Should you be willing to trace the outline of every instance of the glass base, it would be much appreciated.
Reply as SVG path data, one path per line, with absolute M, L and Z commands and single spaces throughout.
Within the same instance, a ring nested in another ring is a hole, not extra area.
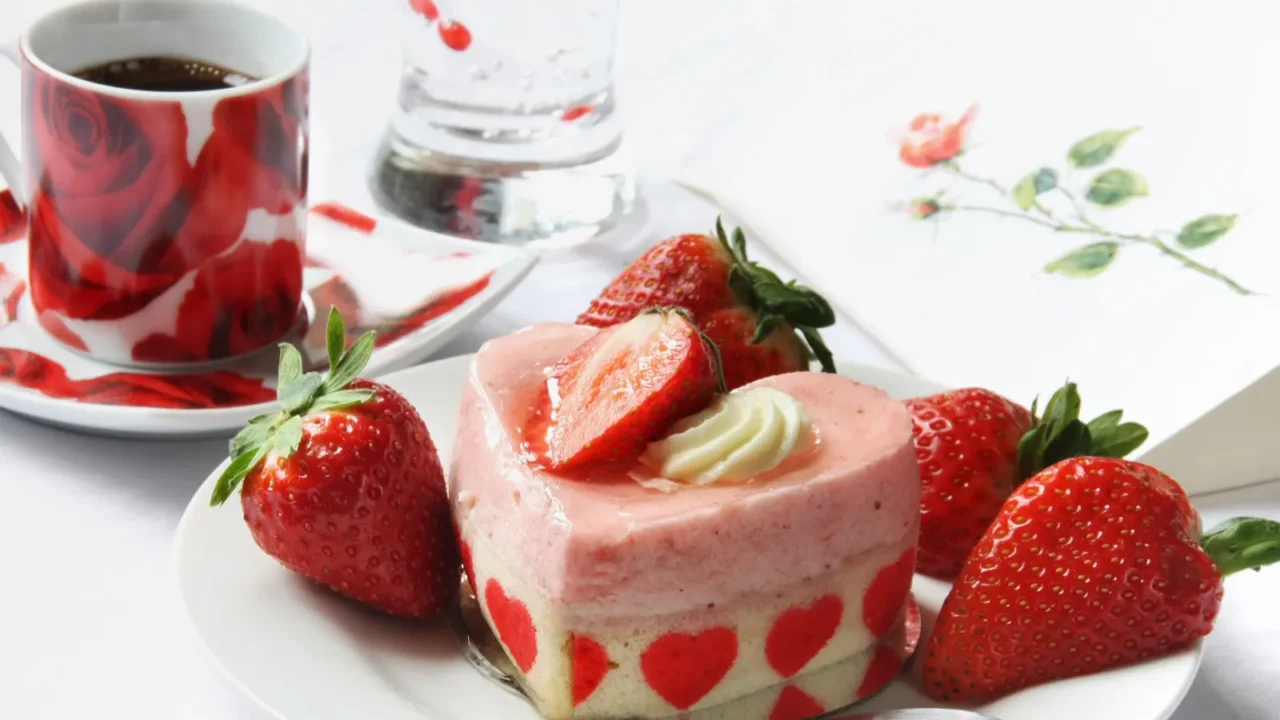
M 581 163 L 506 162 L 445 154 L 408 141 L 393 127 L 388 130 L 374 160 L 370 175 L 370 188 L 376 201 L 387 211 L 421 228 L 464 238 L 502 244 L 560 246 L 577 245 L 613 228 L 633 209 L 636 194 L 633 173 L 617 144 Z

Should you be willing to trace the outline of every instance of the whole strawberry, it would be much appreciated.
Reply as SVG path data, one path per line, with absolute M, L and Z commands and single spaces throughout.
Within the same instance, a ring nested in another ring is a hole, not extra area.
M 1080 398 L 1075 383 L 1068 383 L 1051 397 L 1042 419 L 1035 416 L 1035 403 L 1031 411 L 987 389 L 965 388 L 905 402 L 913 418 L 913 437 L 922 481 L 920 538 L 917 559 L 917 572 L 945 579 L 954 577 L 1007 498 L 1020 483 L 1044 467 L 1065 458 L 1086 455 L 1122 457 L 1138 447 L 1147 437 L 1146 429 L 1135 423 L 1121 423 L 1122 411 L 1111 411 L 1087 424 L 1079 420 Z
M 258 546 L 285 566 L 355 600 L 391 614 L 413 617 L 430 616 L 452 603 L 459 585 L 459 561 L 441 464 L 427 429 L 413 406 L 395 390 L 357 377 L 373 352 L 373 332 L 365 334 L 344 353 L 346 331 L 339 313 L 332 311 L 327 329 L 330 374 L 302 373 L 302 358 L 291 345 L 281 345 L 279 392 L 282 411 L 256 418 L 230 442 L 231 462 L 215 486 L 211 505 L 222 505 L 242 482 L 241 501 L 244 517 Z
M 726 342 L 730 350 L 723 357 L 727 386 L 730 390 L 765 376 L 808 369 L 811 357 L 818 359 L 824 371 L 835 372 L 834 362 L 817 329 L 835 324 L 835 315 L 828 303 L 814 291 L 793 281 L 784 283 L 775 273 L 747 258 L 745 236 L 736 228 L 731 239 L 717 220 L 715 235 L 687 234 L 663 240 L 633 262 L 609 284 L 577 319 L 578 324 L 607 327 L 631 320 L 647 308 L 661 306 L 682 308 L 717 342 Z
M 781 322 L 768 329 L 763 338 L 756 339 L 761 327 L 756 312 L 745 306 L 738 306 L 714 311 L 705 315 L 699 324 L 703 332 L 719 349 L 727 388 L 737 388 L 764 377 L 806 369 L 809 364 L 807 350 L 791 328 Z
M 724 387 L 715 345 L 706 339 L 683 310 L 655 307 L 622 324 L 599 331 L 550 369 L 544 403 L 530 423 L 530 447 L 551 470 L 564 470 L 605 461 L 633 458 L 651 441 L 660 436 L 673 422 L 706 407 L 717 390 Z
M 1064 460 L 1038 474 L 1013 493 L 970 557 L 943 606 L 927 649 L 924 672 L 926 692 L 940 701 L 980 702 L 1032 685 L 1137 662 L 1185 648 L 1211 631 L 1223 596 L 1223 576 L 1280 561 L 1280 522 L 1253 518 L 1235 518 L 1202 536 L 1199 518 L 1179 484 L 1153 467 L 1122 459 L 1087 457 Z

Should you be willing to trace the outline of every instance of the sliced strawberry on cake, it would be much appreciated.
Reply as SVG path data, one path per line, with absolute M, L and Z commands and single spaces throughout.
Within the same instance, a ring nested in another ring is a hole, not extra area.
M 530 443 L 541 449 L 548 469 L 563 470 L 604 461 L 636 457 L 648 442 L 660 436 L 674 421 L 705 407 L 717 389 L 724 389 L 715 345 L 703 336 L 684 310 L 660 308 L 648 310 L 628 322 L 600 331 L 551 368 L 541 406 L 537 410 L 537 421 L 545 422 L 545 430 L 538 426 L 531 434 Z

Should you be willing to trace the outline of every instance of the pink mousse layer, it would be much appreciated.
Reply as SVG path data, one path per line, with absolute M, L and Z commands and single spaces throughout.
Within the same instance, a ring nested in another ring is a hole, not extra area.
M 483 533 L 506 566 L 522 570 L 525 581 L 571 615 L 599 618 L 682 611 L 744 594 L 772 591 L 827 572 L 833 565 L 916 534 L 920 485 L 906 409 L 880 390 L 843 377 L 805 372 L 770 377 L 757 383 L 787 392 L 805 405 L 820 441 L 769 473 L 744 484 L 683 488 L 671 493 L 642 487 L 623 469 L 602 470 L 585 482 L 533 469 L 519 455 L 523 426 L 545 377 L 545 369 L 597 331 L 590 327 L 544 323 L 486 343 L 476 356 L 464 395 L 450 487 L 457 521 L 471 533 Z

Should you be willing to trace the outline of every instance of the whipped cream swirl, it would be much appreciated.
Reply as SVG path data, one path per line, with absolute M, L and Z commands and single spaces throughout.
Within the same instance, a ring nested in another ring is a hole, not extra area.
M 649 444 L 641 458 L 642 462 L 658 471 L 664 478 L 683 484 L 704 485 L 715 482 L 745 480 L 778 466 L 794 451 L 808 441 L 811 431 L 811 420 L 801 403 L 790 395 L 768 386 L 739 390 L 720 396 L 705 410 L 678 422 L 667 437 Z

